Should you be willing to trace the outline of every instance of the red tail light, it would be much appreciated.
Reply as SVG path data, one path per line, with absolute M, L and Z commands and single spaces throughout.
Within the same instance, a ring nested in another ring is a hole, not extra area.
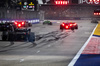
M 97 15 L 99 14 L 98 12 Z
M 14 22 L 14 23 L 17 27 L 21 27 L 26 23 L 24 22 Z
M 72 24 L 69 25 L 72 26 Z
M 59 0 L 61 1 L 55 1 L 55 4 L 60 5 L 67 5 L 68 3 L 68 1 L 63 1 Z
M 21 27 L 21 24 L 18 24 L 18 27 Z
M 68 26 L 64 27 L 67 29 L 68 29 Z
M 75 22 L 74 25 L 77 25 Z
M 66 24 L 63 23 L 62 25 L 64 26 Z
M 94 15 L 98 15 L 98 13 L 94 13 Z
M 24 23 L 26 22 L 22 22 L 22 25 L 26 24 Z
M 93 14 L 96 15 L 96 13 Z

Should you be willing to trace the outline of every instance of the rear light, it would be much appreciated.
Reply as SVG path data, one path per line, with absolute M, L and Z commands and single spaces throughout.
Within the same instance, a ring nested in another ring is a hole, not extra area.
M 74 25 L 77 25 L 75 22 Z
M 23 25 L 26 23 L 22 22 L 22 26 Z
M 23 27 L 21 26 L 25 24 L 25 22 L 14 22 L 14 24 L 18 27 Z
M 69 25 L 72 26 L 72 24 Z
M 61 24 L 64 26 L 66 24 Z
M 64 27 L 67 29 L 68 29 L 68 26 Z
M 18 27 L 21 27 L 21 24 L 18 24 Z
M 99 15 L 99 13 L 96 13 L 96 15 Z
M 93 14 L 96 15 L 96 13 Z

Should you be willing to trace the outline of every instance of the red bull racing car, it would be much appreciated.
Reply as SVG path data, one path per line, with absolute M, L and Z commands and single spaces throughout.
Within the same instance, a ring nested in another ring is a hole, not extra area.
M 67 29 L 72 29 L 70 30 L 78 29 L 78 27 L 77 23 L 73 22 L 68 22 L 64 23 L 64 21 L 61 25 L 60 23 L 60 30 Z

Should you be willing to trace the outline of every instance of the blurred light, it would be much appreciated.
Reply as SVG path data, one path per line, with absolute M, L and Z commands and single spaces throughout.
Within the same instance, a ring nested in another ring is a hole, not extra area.
M 29 22 L 31 22 L 30 20 Z
M 21 24 L 18 24 L 18 27 L 21 27 Z
M 96 15 L 96 13 L 93 14 Z
M 39 20 L 38 21 L 39 23 Z
M 38 22 L 38 20 L 35 21 Z
M 26 23 L 24 22 L 22 22 L 22 25 Z
M 16 21 L 11 21 L 14 22 Z
M 32 21 L 35 22 L 35 20 Z
M 77 25 L 75 22 L 74 25 Z
M 64 26 L 66 24 L 61 24 Z
M 29 8 L 27 6 L 23 6 L 24 10 L 25 9 Z
M 94 15 L 100 15 L 100 13 L 94 13 Z
M 98 13 L 95 14 L 98 15 Z
M 93 0 L 94 2 L 98 1 L 99 3 L 99 0 Z
M 37 20 L 34 21 L 37 22 Z
M 62 4 L 62 1 L 59 2 Z
M 56 4 L 59 4 L 57 3 L 59 2 L 55 1 Z
M 72 24 L 69 25 L 72 26 Z
M 31 24 L 33 22 L 31 19 Z
M 11 21 L 6 21 L 9 22 Z
M 31 21 L 34 22 L 34 20 Z
M 69 3 L 67 2 L 66 0 L 65 4 Z
M 17 22 L 14 22 L 14 24 L 17 24 Z
M 67 5 L 68 3 L 68 1 L 55 1 L 55 4 L 60 5 Z
M 68 26 L 65 27 L 68 29 Z
M 4 24 L 6 21 L 3 21 Z

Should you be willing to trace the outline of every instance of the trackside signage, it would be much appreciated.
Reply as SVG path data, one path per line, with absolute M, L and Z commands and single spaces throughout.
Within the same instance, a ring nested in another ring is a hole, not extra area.
M 100 0 L 79 0 L 79 2 L 77 3 L 82 4 L 91 4 L 100 5 Z

